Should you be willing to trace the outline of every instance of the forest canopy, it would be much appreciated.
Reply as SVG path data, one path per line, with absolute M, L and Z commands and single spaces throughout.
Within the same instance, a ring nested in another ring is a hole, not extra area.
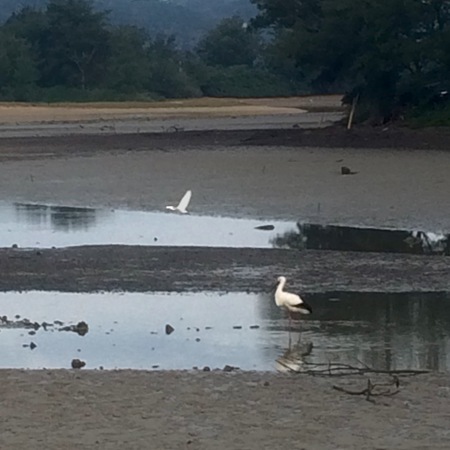
M 219 19 L 197 36 L 170 33 L 157 33 L 143 16 L 125 24 L 117 20 L 123 0 L 34 0 L 33 6 L 24 6 L 9 15 L 0 27 L 0 98 L 4 100 L 26 101 L 147 99 L 198 96 L 266 96 L 338 92 L 345 93 L 346 102 L 358 101 L 360 115 L 376 122 L 384 122 L 410 111 L 448 111 L 448 92 L 450 85 L 450 0 L 366 0 L 362 2 L 347 0 L 247 0 L 233 2 L 248 13 L 247 17 L 235 15 Z M 203 0 L 164 2 L 153 0 L 149 3 L 168 3 L 182 11 L 191 10 L 194 3 L 205 5 Z

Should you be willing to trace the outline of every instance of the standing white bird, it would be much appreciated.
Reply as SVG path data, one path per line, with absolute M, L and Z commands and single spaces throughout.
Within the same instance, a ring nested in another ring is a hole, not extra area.
M 277 287 L 275 293 L 275 302 L 278 307 L 283 308 L 287 310 L 289 315 L 289 329 L 291 324 L 291 313 L 311 314 L 312 310 L 311 306 L 305 302 L 303 300 L 299 295 L 292 293 L 286 292 L 283 290 L 286 283 L 286 279 L 283 275 L 277 278 Z
M 191 190 L 187 190 L 177 206 L 166 206 L 166 209 L 173 211 L 178 211 L 181 213 L 186 214 L 188 213 L 187 208 L 191 199 L 192 195 L 192 191 Z

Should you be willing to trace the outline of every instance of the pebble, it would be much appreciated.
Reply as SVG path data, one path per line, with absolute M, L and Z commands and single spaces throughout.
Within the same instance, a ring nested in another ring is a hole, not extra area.
M 79 359 L 73 359 L 71 362 L 71 367 L 74 369 L 80 369 L 86 365 L 86 362 L 83 361 Z

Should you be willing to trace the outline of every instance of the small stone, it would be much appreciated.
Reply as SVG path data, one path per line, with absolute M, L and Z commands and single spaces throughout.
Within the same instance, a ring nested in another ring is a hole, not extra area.
M 253 329 L 258 329 L 261 327 L 258 325 L 252 325 L 248 328 Z
M 196 342 L 200 342 L 201 339 L 200 338 L 196 338 L 195 340 Z
M 165 328 L 165 332 L 168 336 L 169 335 L 175 331 L 175 330 L 170 324 L 166 324 Z
M 31 342 L 30 345 L 30 349 L 32 350 L 36 348 L 38 346 L 33 342 Z
M 274 225 L 262 225 L 260 226 L 256 226 L 255 229 L 259 230 L 270 231 L 275 229 Z
M 242 326 L 233 326 L 233 329 L 242 329 Z
M 341 169 L 341 174 L 344 175 L 352 175 L 358 173 L 353 171 L 348 167 L 346 166 L 342 166 Z
M 13 249 L 17 249 L 18 247 L 19 246 L 15 243 L 11 245 L 13 246 L 12 247 Z
M 35 335 L 36 333 L 36 331 L 32 330 L 31 332 L 30 330 L 28 334 L 31 335 Z
M 80 369 L 86 365 L 86 362 L 82 361 L 79 359 L 73 359 L 71 363 L 72 368 L 75 369 Z
M 268 386 L 270 385 L 269 381 L 265 381 L 263 384 L 263 386 L 267 387 Z
M 231 372 L 235 370 L 235 367 L 229 365 L 225 365 L 223 369 L 224 372 Z
M 81 336 L 83 336 L 88 333 L 89 328 L 87 323 L 83 321 L 80 321 L 76 326 L 74 331 L 78 333 Z
M 203 369 L 203 371 L 208 372 L 212 371 L 211 370 L 209 366 L 205 366 Z

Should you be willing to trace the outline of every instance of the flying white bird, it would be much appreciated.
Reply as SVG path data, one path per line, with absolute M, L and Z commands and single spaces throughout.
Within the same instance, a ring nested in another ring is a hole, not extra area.
M 283 290 L 286 283 L 286 279 L 283 275 L 277 278 L 277 287 L 275 293 L 275 302 L 278 307 L 283 308 L 287 310 L 289 314 L 289 328 L 291 323 L 291 313 L 311 314 L 312 310 L 311 306 L 302 300 L 302 299 L 299 295 L 292 293 L 286 292 Z
M 192 190 L 187 190 L 177 206 L 166 206 L 166 209 L 173 211 L 179 211 L 179 212 L 184 214 L 188 213 L 187 208 L 191 199 L 192 194 Z

